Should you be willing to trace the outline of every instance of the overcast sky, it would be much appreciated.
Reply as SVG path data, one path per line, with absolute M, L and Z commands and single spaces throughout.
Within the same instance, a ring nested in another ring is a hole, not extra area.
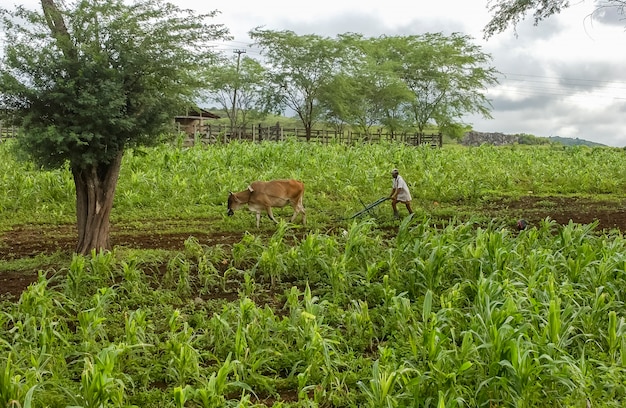
M 315 34 L 333 37 L 339 33 L 356 32 L 369 36 L 422 34 L 427 32 L 462 33 L 469 35 L 493 57 L 492 64 L 500 73 L 498 86 L 488 90 L 487 95 L 493 104 L 492 119 L 471 116 L 464 119 L 477 131 L 532 134 L 538 136 L 557 136 L 579 138 L 614 146 L 626 146 L 626 25 L 620 17 L 609 13 L 591 15 L 594 10 L 594 1 L 586 0 L 535 26 L 531 20 L 518 25 L 516 37 L 513 28 L 484 41 L 482 30 L 490 18 L 486 0 L 447 0 L 408 2 L 404 0 L 321 0 L 306 2 L 275 0 L 262 2 L 244 0 L 214 3 L 205 1 L 175 0 L 180 6 L 206 11 L 215 9 L 221 11 L 215 21 L 227 25 L 235 39 L 225 46 L 234 49 L 244 49 L 251 55 L 258 55 L 258 49 L 251 48 L 247 33 L 256 26 L 277 30 L 291 30 L 299 34 Z
M 492 119 L 470 116 L 463 119 L 479 132 L 525 133 L 543 137 L 554 136 L 578 138 L 619 147 L 626 146 L 626 29 L 626 21 L 611 13 L 593 14 L 595 0 L 582 0 L 561 13 L 534 26 L 532 21 L 524 21 L 517 27 L 517 37 L 513 28 L 484 41 L 482 30 L 490 18 L 486 0 L 438 0 L 411 2 L 404 0 L 342 0 L 328 1 L 246 0 L 213 2 L 205 0 L 170 0 L 180 6 L 202 12 L 221 11 L 213 21 L 227 26 L 235 39 L 220 45 L 228 52 L 243 48 L 251 56 L 259 55 L 259 50 L 252 47 L 247 32 L 258 26 L 273 30 L 291 30 L 299 34 L 314 34 L 332 37 L 344 32 L 356 32 L 366 36 L 423 34 L 427 32 L 462 33 L 471 36 L 484 51 L 492 56 L 492 65 L 500 72 L 498 85 L 486 92 L 493 105 Z M 15 1 L 15 3 L 38 7 L 39 2 L 35 0 Z

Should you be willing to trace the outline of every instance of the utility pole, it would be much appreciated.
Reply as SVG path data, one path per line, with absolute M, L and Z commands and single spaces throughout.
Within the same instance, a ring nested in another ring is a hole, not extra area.
M 237 54 L 237 61 L 236 72 L 237 76 L 235 81 L 235 85 L 233 95 L 232 119 L 231 122 L 231 138 L 233 137 L 233 133 L 236 123 L 237 107 L 236 109 L 237 97 L 237 91 L 239 80 L 239 74 L 240 62 L 241 54 L 246 53 L 246 50 L 240 49 L 234 49 L 233 53 Z

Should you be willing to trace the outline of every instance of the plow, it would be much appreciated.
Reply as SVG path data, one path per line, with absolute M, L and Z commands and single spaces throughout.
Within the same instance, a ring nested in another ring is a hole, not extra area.
M 366 205 L 364 202 L 359 199 L 364 207 L 362 210 L 349 217 L 349 219 L 353 219 L 362 215 L 369 212 L 384 202 L 390 199 L 390 197 L 383 197 L 371 203 Z

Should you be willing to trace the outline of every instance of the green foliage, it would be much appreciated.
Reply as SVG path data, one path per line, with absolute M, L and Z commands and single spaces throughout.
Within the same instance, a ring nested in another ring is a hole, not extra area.
M 268 75 L 265 98 L 266 105 L 280 112 L 289 107 L 294 112 L 308 131 L 321 120 L 337 128 L 349 126 L 368 135 L 373 126 L 384 126 L 393 134 L 416 129 L 421 132 L 429 126 L 436 125 L 452 134 L 457 127 L 466 126 L 460 122 L 464 114 L 475 113 L 488 117 L 491 106 L 483 90 L 496 83 L 495 70 L 490 65 L 490 56 L 473 43 L 471 38 L 457 33 L 447 36 L 440 34 L 405 36 L 382 36 L 378 38 L 365 38 L 359 34 L 346 33 L 334 38 L 326 38 L 316 35 L 297 35 L 290 31 L 263 30 L 258 28 L 251 31 L 250 35 L 262 50 Z M 228 91 L 226 100 L 235 92 Z
M 486 25 L 483 30 L 485 39 L 502 32 L 511 26 L 514 28 L 532 12 L 533 20 L 535 25 L 547 18 L 558 13 L 572 5 L 567 0 L 515 0 L 511 1 L 499 0 L 490 0 L 488 3 L 488 10 L 493 13 L 491 19 Z M 607 0 L 596 3 L 596 11 L 606 12 L 606 9 L 615 9 L 614 11 L 620 15 L 624 15 L 626 3 L 622 0 Z
M 161 1 L 134 2 L 131 6 L 119 0 L 108 0 L 102 2 L 52 3 L 39 12 L 20 7 L 13 10 L 4 10 L 3 19 L 6 39 L 1 67 L 0 86 L 3 90 L 2 108 L 19 111 L 22 119 L 19 146 L 23 152 L 43 166 L 56 169 L 69 161 L 73 168 L 83 168 L 110 161 L 126 148 L 142 145 L 152 145 L 159 141 L 158 137 L 180 108 L 191 101 L 201 83 L 195 74 L 199 68 L 210 62 L 213 55 L 203 44 L 225 36 L 225 31 L 220 25 L 210 25 L 205 21 L 215 13 L 196 16 L 192 12 Z
M 264 106 L 264 87 L 266 70 L 259 62 L 252 58 L 238 55 L 235 59 L 225 60 L 221 63 L 210 67 L 205 74 L 208 87 L 206 95 L 209 100 L 217 102 L 223 115 L 228 118 L 229 124 L 234 127 L 247 127 L 250 123 L 265 120 L 267 107 Z
M 269 92 L 267 96 L 267 106 L 273 107 L 277 111 L 281 111 L 285 108 L 289 108 L 296 112 L 304 127 L 309 131 L 320 118 L 320 96 L 323 88 L 331 79 L 335 69 L 335 63 L 339 54 L 339 48 L 333 39 L 311 34 L 300 36 L 291 31 L 274 31 L 257 28 L 248 33 L 255 43 L 261 48 L 268 67 Z
M 448 406 L 514 403 L 520 405 L 569 405 L 583 397 L 595 403 L 622 404 L 626 398 L 622 385 L 626 327 L 620 295 L 626 276 L 616 265 L 623 265 L 626 242 L 621 235 L 592 235 L 586 227 L 573 224 L 558 228 L 549 222 L 515 235 L 496 225 L 478 229 L 471 223 L 453 223 L 441 230 L 426 221 L 409 218 L 396 238 L 383 238 L 370 219 L 353 224 L 346 237 L 318 233 L 316 238 L 293 242 L 289 245 L 295 253 L 311 254 L 317 240 L 334 246 L 334 251 L 315 250 L 315 256 L 264 259 L 264 269 L 288 260 L 292 267 L 275 269 L 281 279 L 262 287 L 284 291 L 285 306 L 272 309 L 246 296 L 214 309 L 179 294 L 177 287 L 147 291 L 139 298 L 117 296 L 113 303 L 114 281 L 91 294 L 73 290 L 67 299 L 50 288 L 44 276 L 24 293 L 18 305 L 4 304 L 9 321 L 1 325 L 5 348 L 12 350 L 9 359 L 3 360 L 0 384 L 16 400 L 37 404 L 65 394 L 71 404 L 85 406 L 123 406 L 141 401 L 184 406 L 192 401 L 202 406 L 234 406 L 245 397 L 284 389 L 298 389 L 302 408 L 311 402 L 400 407 L 417 400 Z M 130 264 L 112 257 L 92 270 L 102 283 L 123 272 L 129 277 L 147 267 L 141 263 Z M 339 262 L 342 269 L 342 279 L 308 278 L 298 272 Z M 287 253 L 291 252 L 284 239 L 294 231 L 285 230 L 260 247 L 271 252 L 277 242 Z M 44 366 L 37 365 L 31 356 L 42 347 L 60 356 Z M 76 381 L 63 380 L 69 367 L 60 362 L 73 360 L 84 363 Z M 47 322 L 64 322 L 78 327 L 74 332 L 53 324 L 54 335 L 45 341 Z M 193 271 L 203 255 L 190 247 L 186 260 Z M 152 384 L 158 380 L 169 384 L 158 399 Z M 162 310 L 166 292 L 180 309 Z M 77 314 L 58 309 L 57 304 L 81 305 Z M 190 320 L 195 309 L 207 316 L 204 320 Z M 445 265 L 432 256 L 439 252 L 446 254 Z M 115 341 L 117 337 L 135 345 L 133 349 Z M 373 273 L 371 264 L 384 269 L 386 273 Z M 447 271 L 433 279 L 434 268 Z M 183 253 L 171 259 L 185 260 Z M 243 288 L 245 281 L 233 282 Z M 351 292 L 351 301 L 342 293 Z M 433 261 L 433 271 L 425 272 Z M 64 287 L 70 280 L 58 281 Z M 152 347 L 141 346 L 150 340 Z
M 566 146 L 583 146 L 596 147 L 605 146 L 605 145 L 577 138 L 568 138 L 556 136 L 551 136 L 546 139 L 551 143 L 560 144 Z
M 531 0 L 516 0 L 512 1 L 490 0 L 488 4 L 488 8 L 493 14 L 492 18 L 484 28 L 485 37 L 488 38 L 495 34 L 502 32 L 511 25 L 515 27 L 519 22 L 523 20 L 528 12 L 533 11 L 533 19 L 535 24 L 552 15 L 557 14 L 564 8 L 568 8 L 569 4 L 566 0 L 551 0 L 547 1 Z
M 396 77 L 403 82 L 412 95 L 408 103 L 401 108 L 420 133 L 431 123 L 435 123 L 442 128 L 449 128 L 460 122 L 464 114 L 476 113 L 488 118 L 491 106 L 489 101 L 482 90 L 486 89 L 497 83 L 496 70 L 489 66 L 491 57 L 482 51 L 480 47 L 473 44 L 471 37 L 457 33 L 447 36 L 440 33 L 431 33 L 418 36 L 384 37 L 376 40 L 379 49 L 383 50 L 383 56 L 393 61 L 392 69 Z
M 498 196 L 513 197 L 531 193 L 538 196 L 561 195 L 594 195 L 607 200 L 625 193 L 625 186 L 621 181 L 626 175 L 620 149 L 553 146 L 486 146 L 467 148 L 450 146 L 443 149 L 417 148 L 394 143 L 366 144 L 356 146 L 308 144 L 289 140 L 281 143 L 269 142 L 254 144 L 233 142 L 227 145 L 197 146 L 189 149 L 164 146 L 150 149 L 129 151 L 124 157 L 112 217 L 130 223 L 140 219 L 144 228 L 153 228 L 158 235 L 160 228 L 172 228 L 171 223 L 159 224 L 163 218 L 186 219 L 190 231 L 206 232 L 203 220 L 210 219 L 215 230 L 252 231 L 254 217 L 246 210 L 226 218 L 224 206 L 229 192 L 243 190 L 251 181 L 290 177 L 301 179 L 306 184 L 304 203 L 310 228 L 323 228 L 331 222 L 346 229 L 349 223 L 344 220 L 364 208 L 361 202 L 370 203 L 387 194 L 390 188 L 389 169 L 398 167 L 409 184 L 417 210 L 451 217 L 460 215 L 457 202 L 475 206 Z M 5 229 L 18 222 L 27 222 L 36 216 L 40 223 L 70 223 L 75 211 L 72 176 L 68 168 L 42 172 L 28 164 L 16 162 L 9 152 L 12 142 L 0 145 L 0 175 L 0 190 L 12 193 L 0 196 L 0 225 Z M 390 208 L 383 203 L 374 214 L 386 222 L 392 218 Z M 276 226 L 265 217 L 261 222 L 261 231 L 274 230 Z M 291 207 L 275 210 L 279 219 L 291 216 Z M 550 164 L 568 162 L 568 167 Z
M 538 145 L 547 144 L 551 142 L 551 138 L 547 138 L 537 137 L 533 135 L 529 134 L 519 134 L 515 136 L 519 137 L 518 138 L 518 143 L 524 145 Z

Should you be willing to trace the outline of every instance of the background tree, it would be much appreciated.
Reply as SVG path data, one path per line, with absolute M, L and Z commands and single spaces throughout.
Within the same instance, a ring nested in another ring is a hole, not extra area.
M 42 0 L 42 13 L 21 7 L 12 10 L 2 10 L 3 28 L 7 39 L 0 67 L 1 107 L 20 112 L 22 120 L 17 148 L 40 165 L 49 168 L 57 168 L 69 164 L 75 182 L 78 241 L 76 252 L 86 254 L 92 250 L 109 249 L 110 214 L 124 150 L 129 148 L 159 143 L 159 137 L 175 115 L 192 102 L 202 84 L 196 74 L 214 55 L 208 42 L 227 37 L 227 30 L 220 26 L 206 23 L 215 13 L 199 15 L 159 0 L 142 0 L 130 3 L 118 0 L 81 1 L 74 3 L 56 3 L 52 0 Z
M 383 125 L 389 128 L 392 134 L 399 130 L 400 122 L 393 115 L 403 103 L 408 103 L 412 99 L 412 94 L 403 82 L 398 77 L 394 69 L 396 62 L 387 59 L 384 50 L 378 47 L 377 42 L 370 38 L 364 38 L 359 34 L 346 34 L 339 37 L 341 49 L 338 66 L 342 72 L 333 78 L 326 88 L 328 92 L 324 93 L 322 100 L 330 107 L 327 116 L 334 115 L 365 134 L 370 134 L 371 128 L 375 125 Z
M 524 19 L 528 13 L 533 12 L 533 19 L 535 25 L 546 18 L 558 13 L 564 9 L 570 7 L 571 2 L 567 0 L 490 0 L 487 6 L 492 15 L 492 17 L 483 30 L 485 39 L 504 31 L 510 26 L 516 27 L 518 23 Z M 615 8 L 619 14 L 624 15 L 626 8 L 626 0 L 600 0 L 595 2 L 598 10 L 606 8 Z
M 301 120 L 305 129 L 306 139 L 310 140 L 312 127 L 320 120 L 322 113 L 319 98 L 324 87 L 337 71 L 337 61 L 339 49 L 336 40 L 315 35 L 298 35 L 291 31 L 275 31 L 256 28 L 248 34 L 262 50 L 262 55 L 268 71 L 268 101 L 270 105 L 282 110 L 286 108 L 293 110 Z
M 262 120 L 266 115 L 264 103 L 264 96 L 265 68 L 256 60 L 247 56 L 237 57 L 222 60 L 220 64 L 211 67 L 206 71 L 207 95 L 208 99 L 218 103 L 226 113 L 230 121 L 232 129 L 244 129 L 253 120 Z
M 386 50 L 388 59 L 397 62 L 396 66 L 397 74 L 414 95 L 411 101 L 405 108 L 406 112 L 411 118 L 418 132 L 422 132 L 430 124 L 437 125 L 440 129 L 449 128 L 459 123 L 466 113 L 477 113 L 489 119 L 491 105 L 484 92 L 488 87 L 497 83 L 495 68 L 490 66 L 490 55 L 482 52 L 481 48 L 473 43 L 470 37 L 457 33 L 447 36 L 440 33 L 431 33 L 418 36 L 384 37 L 379 38 L 379 48 Z

